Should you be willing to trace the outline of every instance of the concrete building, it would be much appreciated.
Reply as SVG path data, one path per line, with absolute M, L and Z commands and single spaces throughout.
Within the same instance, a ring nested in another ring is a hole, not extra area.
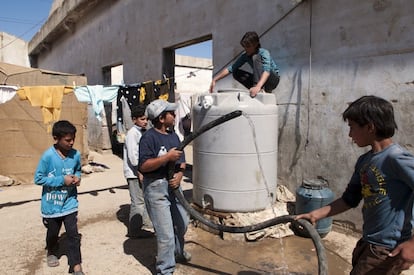
M 29 61 L 28 54 L 27 42 L 14 36 L 4 32 L 0 32 L 0 62 L 8 63 L 22 66 L 29 67 L 30 65 Z
M 278 181 L 293 191 L 300 185 L 303 179 L 320 176 L 328 180 L 336 196 L 340 195 L 348 182 L 356 159 L 365 150 L 352 145 L 348 137 L 348 127 L 341 119 L 341 114 L 350 102 L 363 95 L 373 94 L 386 98 L 394 103 L 399 129 L 395 140 L 413 152 L 414 129 L 411 124 L 414 118 L 412 109 L 414 98 L 414 16 L 414 6 L 410 0 L 340 0 L 336 1 L 324 0 L 264 0 L 257 2 L 246 0 L 229 1 L 211 0 L 177 0 L 173 1 L 155 0 L 64 0 L 51 14 L 47 22 L 29 43 L 29 53 L 32 66 L 77 74 L 86 74 L 89 84 L 106 84 L 105 73 L 111 67 L 123 64 L 123 80 L 127 83 L 175 75 L 175 49 L 206 40 L 212 40 L 214 73 L 231 63 L 242 51 L 238 41 L 246 31 L 255 30 L 261 37 L 261 45 L 270 50 L 281 69 L 281 81 L 275 92 L 279 108 L 278 159 Z M 350 211 L 337 218 L 360 227 L 360 211 Z M 218 83 L 218 88 L 239 88 L 230 77 Z

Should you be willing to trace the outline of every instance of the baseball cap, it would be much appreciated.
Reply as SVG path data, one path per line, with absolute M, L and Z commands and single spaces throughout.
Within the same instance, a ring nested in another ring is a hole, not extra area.
M 165 100 L 161 99 L 157 99 L 149 103 L 146 108 L 146 114 L 148 118 L 148 119 L 152 120 L 156 118 L 166 111 L 174 111 L 177 109 L 178 105 L 175 103 L 171 103 Z

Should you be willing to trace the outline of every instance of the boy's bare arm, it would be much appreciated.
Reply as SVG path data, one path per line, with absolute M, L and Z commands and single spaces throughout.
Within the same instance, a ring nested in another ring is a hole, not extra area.
M 180 170 L 174 173 L 173 178 L 169 180 L 169 185 L 174 189 L 180 186 L 182 178 L 183 177 L 186 166 L 186 164 L 185 163 L 181 163 L 180 166 Z
M 313 211 L 307 213 L 296 215 L 295 220 L 301 219 L 305 219 L 308 220 L 313 224 L 314 224 L 319 220 L 328 217 L 336 215 L 346 211 L 350 209 L 351 207 L 347 204 L 345 202 L 342 198 L 340 198 L 321 208 L 313 210 Z
M 393 257 L 400 254 L 401 257 L 403 261 L 401 264 L 402 264 L 402 269 L 405 270 L 409 269 L 414 263 L 414 237 L 412 237 L 412 238 L 398 245 L 388 256 Z
M 179 151 L 174 147 L 167 152 L 167 154 L 154 158 L 146 160 L 141 166 L 140 169 L 141 172 L 149 172 L 153 171 L 157 169 L 163 165 L 171 161 L 175 162 L 176 161 L 180 158 L 183 153 L 183 151 Z

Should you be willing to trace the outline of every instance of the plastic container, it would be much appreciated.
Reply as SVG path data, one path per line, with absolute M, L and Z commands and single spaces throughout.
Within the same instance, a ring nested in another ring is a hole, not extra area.
M 301 185 L 296 191 L 296 203 L 295 207 L 296 211 L 296 214 L 300 214 L 309 212 L 315 209 L 320 208 L 332 202 L 334 197 L 333 192 L 328 188 L 328 184 L 325 180 L 319 179 L 315 179 L 313 180 L 304 180 Z M 322 219 L 317 222 L 315 227 L 320 236 L 323 237 L 327 235 L 330 231 L 332 227 L 332 217 Z M 304 235 L 306 233 L 298 232 Z
M 193 108 L 193 129 L 195 130 L 209 122 L 238 109 L 243 111 L 243 115 L 213 128 L 196 138 L 193 144 L 193 201 L 203 208 L 226 212 L 246 212 L 262 210 L 274 203 L 275 197 L 277 177 L 277 148 L 278 126 L 278 114 L 275 95 L 260 93 L 255 98 L 251 98 L 247 90 L 239 90 L 233 89 L 210 94 L 199 94 Z

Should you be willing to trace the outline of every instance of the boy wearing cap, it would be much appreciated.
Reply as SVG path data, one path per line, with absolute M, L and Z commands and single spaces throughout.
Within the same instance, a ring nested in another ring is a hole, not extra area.
M 173 274 L 175 268 L 176 262 L 187 262 L 191 260 L 191 255 L 184 250 L 184 236 L 186 232 L 189 221 L 189 217 L 186 211 L 175 196 L 174 191 L 177 187 L 181 190 L 180 183 L 186 166 L 184 152 L 175 149 L 181 144 L 179 138 L 173 130 L 175 119 L 175 112 L 177 105 L 164 100 L 158 99 L 149 104 L 146 109 L 147 117 L 151 120 L 153 127 L 145 132 L 140 141 L 139 152 L 139 169 L 144 178 L 143 181 L 144 197 L 147 210 L 153 224 L 157 239 L 157 247 L 156 268 L 157 274 Z M 173 178 L 168 181 L 168 162 L 175 162 L 176 169 Z

